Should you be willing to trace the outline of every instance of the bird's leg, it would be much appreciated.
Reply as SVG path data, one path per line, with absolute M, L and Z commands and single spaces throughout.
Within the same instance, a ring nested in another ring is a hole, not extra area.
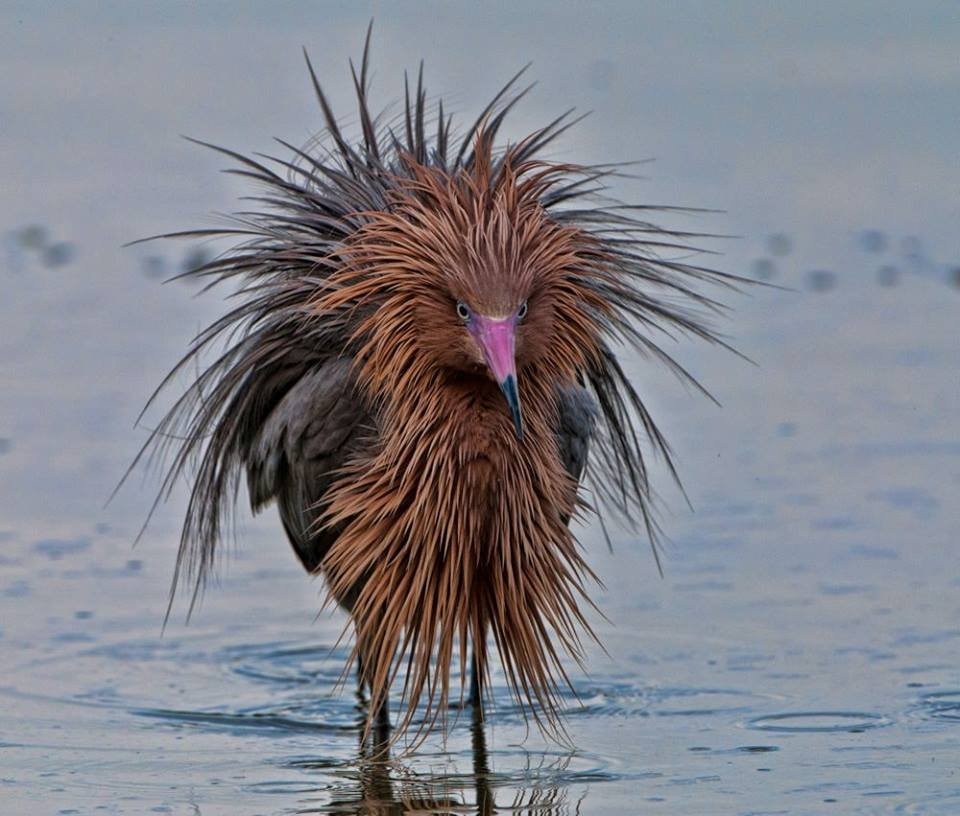
M 469 695 L 469 703 L 475 707 L 480 706 L 481 702 L 481 690 L 480 685 L 479 670 L 475 650 L 471 664 L 471 669 Z
M 378 737 L 378 741 L 383 742 L 389 734 L 391 727 L 389 715 L 389 695 L 385 694 L 378 707 L 376 714 L 376 722 L 375 726 Z
M 358 694 L 363 697 L 365 686 L 365 682 L 364 663 L 362 654 L 358 650 L 357 659 L 357 676 Z
M 377 705 L 376 711 L 371 719 L 375 741 L 379 744 L 388 741 L 390 731 L 389 706 L 389 690 L 384 690 L 381 699 L 377 700 L 377 694 L 373 684 L 373 677 L 368 675 L 367 668 L 371 662 L 364 659 L 364 651 L 362 647 L 358 649 L 357 658 L 358 684 L 359 692 L 362 698 L 364 689 L 369 690 L 369 705 Z
M 482 722 L 484 718 L 482 680 L 480 666 L 480 660 L 478 657 L 476 644 L 474 645 L 473 656 L 471 666 L 471 671 L 469 697 L 469 702 L 473 710 L 473 715 L 476 722 Z

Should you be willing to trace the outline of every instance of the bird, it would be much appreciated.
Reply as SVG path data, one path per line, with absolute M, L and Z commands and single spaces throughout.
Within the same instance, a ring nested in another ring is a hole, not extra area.
M 231 239 L 232 247 L 182 276 L 230 289 L 235 305 L 198 334 L 150 399 L 148 408 L 183 375 L 192 379 L 150 434 L 139 456 L 161 457 L 166 467 L 157 504 L 184 478 L 190 486 L 171 592 L 192 584 L 191 612 L 216 563 L 243 482 L 254 514 L 275 504 L 288 541 L 308 574 L 323 576 L 327 601 L 345 609 L 354 638 L 350 660 L 370 698 L 367 722 L 390 723 L 390 691 L 403 683 L 394 733 L 422 735 L 445 725 L 451 708 L 488 706 L 494 656 L 516 705 L 547 734 L 563 735 L 564 689 L 572 687 L 565 661 L 583 662 L 598 580 L 570 524 L 573 519 L 607 515 L 650 539 L 656 559 L 660 533 L 649 466 L 658 457 L 679 485 L 671 448 L 622 362 L 627 352 L 661 364 L 705 394 L 707 390 L 663 346 L 684 336 L 730 347 L 712 325 L 726 307 L 711 289 L 737 289 L 740 277 L 693 263 L 693 242 L 705 233 L 663 229 L 647 219 L 671 207 L 620 202 L 607 191 L 628 165 L 560 163 L 546 153 L 581 118 L 572 109 L 513 142 L 499 138 L 508 115 L 533 86 L 519 87 L 525 68 L 508 80 L 466 129 L 458 127 L 440 99 L 428 102 L 422 60 L 415 81 L 404 72 L 400 104 L 375 115 L 370 102 L 370 28 L 359 64 L 348 63 L 359 123 L 352 131 L 339 123 L 305 49 L 306 66 L 322 117 L 322 131 L 304 147 L 277 138 L 280 155 L 246 154 L 200 141 L 233 161 L 230 171 L 256 186 L 253 209 L 237 213 L 223 226 L 174 232 L 151 238 Z

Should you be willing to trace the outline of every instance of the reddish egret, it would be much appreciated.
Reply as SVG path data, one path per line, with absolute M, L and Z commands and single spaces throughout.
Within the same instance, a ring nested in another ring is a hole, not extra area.
M 326 129 L 318 141 L 302 149 L 281 141 L 286 157 L 250 157 L 216 147 L 238 163 L 233 171 L 256 182 L 258 207 L 223 229 L 176 233 L 182 237 L 234 236 L 235 248 L 186 274 L 210 282 L 233 282 L 238 305 L 199 335 L 174 373 L 196 370 L 196 378 L 160 424 L 146 448 L 173 446 L 163 496 L 182 474 L 192 483 L 174 582 L 192 582 L 195 597 L 210 572 L 240 481 L 244 476 L 254 513 L 275 502 L 288 539 L 308 572 L 323 575 L 331 597 L 350 613 L 361 682 L 371 691 L 369 722 L 386 716 L 390 686 L 402 679 L 401 733 L 417 718 L 422 733 L 466 697 L 482 710 L 494 650 L 513 694 L 525 712 L 548 730 L 560 729 L 565 656 L 580 659 L 594 577 L 568 524 L 581 511 L 606 511 L 657 541 L 647 464 L 650 453 L 662 456 L 672 472 L 670 450 L 614 351 L 631 347 L 696 383 L 657 342 L 683 334 L 720 343 L 703 317 L 719 305 L 700 290 L 702 284 L 730 285 L 738 279 L 689 263 L 688 234 L 660 229 L 646 220 L 658 206 L 628 206 L 603 196 L 608 182 L 623 172 L 621 166 L 556 163 L 543 157 L 544 149 L 576 121 L 569 113 L 515 142 L 497 143 L 504 118 L 527 90 L 516 90 L 517 74 L 458 136 L 441 102 L 428 104 L 421 73 L 394 115 L 373 115 L 368 101 L 369 32 L 359 72 L 350 64 L 360 118 L 355 139 L 341 129 L 307 59 Z

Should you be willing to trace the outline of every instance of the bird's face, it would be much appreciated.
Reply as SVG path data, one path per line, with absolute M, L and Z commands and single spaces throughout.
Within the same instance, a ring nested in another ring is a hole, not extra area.
M 526 300 L 502 313 L 490 314 L 481 313 L 464 300 L 457 300 L 456 312 L 472 343 L 477 358 L 482 360 L 487 370 L 504 394 L 518 438 L 523 439 L 522 414 L 517 384 L 517 372 L 516 359 L 518 326 L 527 315 L 528 307 Z
M 393 191 L 390 210 L 363 214 L 368 220 L 337 253 L 338 270 L 316 308 L 321 312 L 338 312 L 347 326 L 357 316 L 352 332 L 357 344 L 362 386 L 376 399 L 400 408 L 418 403 L 424 383 L 446 378 L 485 393 L 494 382 L 505 398 L 504 415 L 510 417 L 518 440 L 525 434 L 520 395 L 545 377 L 558 384 L 574 382 L 583 370 L 596 362 L 598 333 L 609 309 L 602 296 L 604 260 L 584 232 L 550 219 L 540 201 L 550 185 L 550 173 L 538 165 L 530 166 L 531 180 L 524 181 L 521 170 L 504 169 L 493 185 L 482 168 L 449 175 L 411 164 L 405 186 Z

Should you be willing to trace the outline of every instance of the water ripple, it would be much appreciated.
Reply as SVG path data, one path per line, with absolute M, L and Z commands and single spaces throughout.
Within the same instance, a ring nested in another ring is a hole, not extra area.
M 947 690 L 934 692 L 923 695 L 914 710 L 921 718 L 940 721 L 953 722 L 960 722 L 960 690 Z
M 829 733 L 838 732 L 859 733 L 865 730 L 888 726 L 893 722 L 881 714 L 862 712 L 830 711 L 814 711 L 810 712 L 793 712 L 764 715 L 747 721 L 746 727 L 754 730 L 787 733 Z
M 232 732 L 241 730 L 296 732 L 345 733 L 357 731 L 359 727 L 356 723 L 349 725 L 306 720 L 282 715 L 269 710 L 231 713 L 212 711 L 208 712 L 167 709 L 130 709 L 131 714 L 164 720 L 175 725 L 199 725 Z

